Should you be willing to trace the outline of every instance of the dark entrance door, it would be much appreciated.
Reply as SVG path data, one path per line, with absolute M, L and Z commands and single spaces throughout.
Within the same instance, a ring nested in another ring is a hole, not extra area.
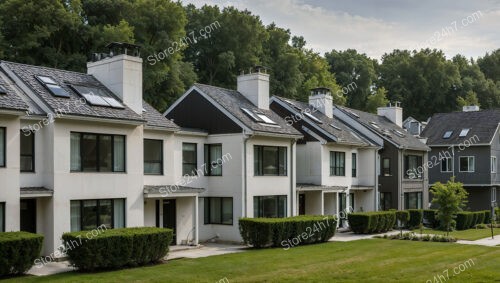
M 299 215 L 305 215 L 305 194 L 299 194 Z
M 23 199 L 21 200 L 20 201 L 20 230 L 23 231 L 27 232 L 36 233 L 36 199 Z
M 163 201 L 163 227 L 166 228 L 173 229 L 173 238 L 172 245 L 176 245 L 176 200 L 174 199 L 168 199 Z

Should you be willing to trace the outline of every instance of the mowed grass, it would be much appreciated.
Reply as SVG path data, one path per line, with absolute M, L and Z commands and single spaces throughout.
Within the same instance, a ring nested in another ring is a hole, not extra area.
M 454 268 L 470 259 L 474 261 L 474 265 L 453 278 L 453 282 L 500 282 L 500 248 L 465 245 L 450 243 L 418 242 L 380 239 L 370 239 L 350 242 L 336 242 L 296 247 L 286 251 L 282 249 L 249 250 L 248 252 L 195 259 L 183 259 L 170 261 L 166 264 L 100 273 L 68 273 L 45 277 L 24 277 L 8 279 L 4 282 L 178 282 L 216 282 L 224 278 L 231 282 L 398 282 L 425 282 L 448 268 L 451 277 Z
M 491 237 L 491 230 L 490 228 L 488 229 L 470 229 L 466 230 L 454 231 L 450 232 L 450 236 L 452 236 L 460 240 L 470 240 L 470 241 L 482 239 L 486 238 Z M 423 234 L 431 234 L 446 235 L 446 232 L 444 231 L 429 229 L 425 228 L 427 229 L 423 229 Z M 500 228 L 494 228 L 494 235 L 500 235 Z M 420 234 L 420 229 L 416 229 L 412 231 L 416 232 L 414 233 Z

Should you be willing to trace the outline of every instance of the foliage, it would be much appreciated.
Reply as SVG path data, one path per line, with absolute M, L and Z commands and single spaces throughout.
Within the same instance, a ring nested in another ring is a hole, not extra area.
M 399 225 L 404 228 L 404 227 L 408 227 L 408 224 L 410 219 L 410 215 L 409 211 L 403 210 L 405 211 L 395 211 L 396 215 L 396 221 L 397 219 L 396 225 Z
M 380 238 L 395 240 L 401 240 L 420 241 L 441 242 L 455 242 L 458 240 L 455 238 L 450 236 L 438 235 L 432 235 L 428 234 L 422 235 L 417 235 L 416 233 L 412 232 L 405 232 L 407 233 L 390 235 L 385 235 Z
M 446 231 L 450 231 L 452 227 L 451 226 L 456 214 L 461 211 L 467 202 L 467 191 L 463 188 L 463 184 L 459 182 L 455 182 L 453 177 L 445 184 L 437 182 L 431 187 L 431 191 L 433 195 L 432 203 L 433 203 L 439 206 L 438 211 L 438 217 L 440 221 L 441 227 L 445 228 Z
M 379 211 L 381 212 L 376 212 L 354 213 L 348 214 L 349 225 L 352 231 L 357 234 L 365 234 L 385 232 L 391 230 L 394 226 L 396 222 L 396 215 L 395 211 Z
M 373 113 L 377 113 L 377 108 L 386 106 L 390 102 L 387 98 L 387 93 L 386 88 L 382 87 L 378 89 L 377 90 L 374 94 L 370 95 L 367 99 L 367 103 L 365 109 L 368 112 Z
M 426 225 L 426 226 L 431 228 L 435 228 L 439 227 L 440 223 L 438 216 L 438 210 L 434 209 L 424 209 L 423 212 L 423 221 Z
M 239 221 L 239 230 L 245 244 L 249 245 L 255 248 L 276 247 L 286 247 L 290 248 L 291 246 L 325 242 L 334 236 L 337 224 L 337 219 L 333 216 L 297 216 L 285 218 L 241 218 Z
M 41 235 L 24 232 L 4 232 L 0 234 L 0 277 L 11 275 L 15 275 L 22 274 L 32 267 L 36 258 L 40 256 L 44 237 Z
M 62 236 L 64 246 L 70 262 L 81 271 L 91 271 L 105 269 L 112 269 L 126 267 L 140 266 L 157 262 L 164 258 L 167 254 L 173 237 L 173 231 L 170 229 L 151 227 L 141 227 L 139 228 L 126 228 L 103 230 L 96 236 L 89 238 L 85 236 L 90 232 L 85 231 L 66 233 Z
M 410 215 L 410 219 L 408 224 L 410 229 L 411 228 L 419 227 L 423 220 L 423 210 L 419 209 L 408 209 L 408 211 Z

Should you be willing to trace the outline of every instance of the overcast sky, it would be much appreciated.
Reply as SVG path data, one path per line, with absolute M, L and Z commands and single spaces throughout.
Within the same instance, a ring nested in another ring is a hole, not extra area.
M 423 46 L 442 49 L 449 58 L 459 53 L 469 57 L 483 56 L 487 52 L 500 48 L 500 0 L 417 0 L 411 1 L 395 0 L 206 0 L 183 0 L 184 3 L 192 3 L 199 7 L 205 4 L 222 6 L 234 6 L 240 9 L 247 9 L 260 17 L 264 24 L 275 22 L 278 26 L 290 29 L 293 35 L 302 35 L 306 39 L 308 48 L 312 48 L 322 54 L 333 49 L 342 50 L 353 48 L 373 58 L 379 59 L 384 54 L 397 48 L 413 49 Z M 449 32 L 442 34 L 443 28 Z

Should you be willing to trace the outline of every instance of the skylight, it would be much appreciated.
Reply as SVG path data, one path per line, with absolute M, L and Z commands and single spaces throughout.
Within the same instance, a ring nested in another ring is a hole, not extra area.
M 303 114 L 315 122 L 319 124 L 322 124 L 323 122 L 311 114 L 306 112 L 303 113 Z
M 333 124 L 331 124 L 329 125 L 335 129 L 340 130 L 342 129 Z
M 399 137 L 405 137 L 405 134 L 402 132 L 396 129 L 393 130 L 395 134 L 396 133 Z
M 66 98 L 70 97 L 69 93 L 64 90 L 59 84 L 55 82 L 52 78 L 44 76 L 36 76 L 36 77 L 39 81 L 41 83 L 55 96 L 60 97 L 66 97 Z
M 241 110 L 245 112 L 250 118 L 256 122 L 261 123 L 272 125 L 277 125 L 277 123 L 275 122 L 264 114 L 264 113 L 256 111 L 253 111 L 246 108 L 241 108 Z
M 453 131 L 446 131 L 443 136 L 443 139 L 447 139 L 450 138 L 453 133 Z
M 256 113 L 257 116 L 267 124 L 273 124 L 275 125 L 278 124 L 264 114 L 262 113 Z
M 7 91 L 3 85 L 0 85 L 0 94 L 7 94 Z
M 351 111 L 348 112 L 357 118 L 360 118 L 359 115 L 358 115 L 355 113 Z
M 466 137 L 470 129 L 469 128 L 465 128 L 463 129 L 462 129 L 459 135 L 459 137 Z
M 80 95 L 85 98 L 88 103 L 95 106 L 100 106 L 116 108 L 124 108 L 123 104 L 122 104 L 116 99 L 110 95 L 103 89 L 98 87 L 88 86 L 74 85 L 70 86 Z
M 380 128 L 378 124 L 377 123 L 372 121 L 373 122 L 370 122 L 371 125 L 377 129 L 379 129 Z

